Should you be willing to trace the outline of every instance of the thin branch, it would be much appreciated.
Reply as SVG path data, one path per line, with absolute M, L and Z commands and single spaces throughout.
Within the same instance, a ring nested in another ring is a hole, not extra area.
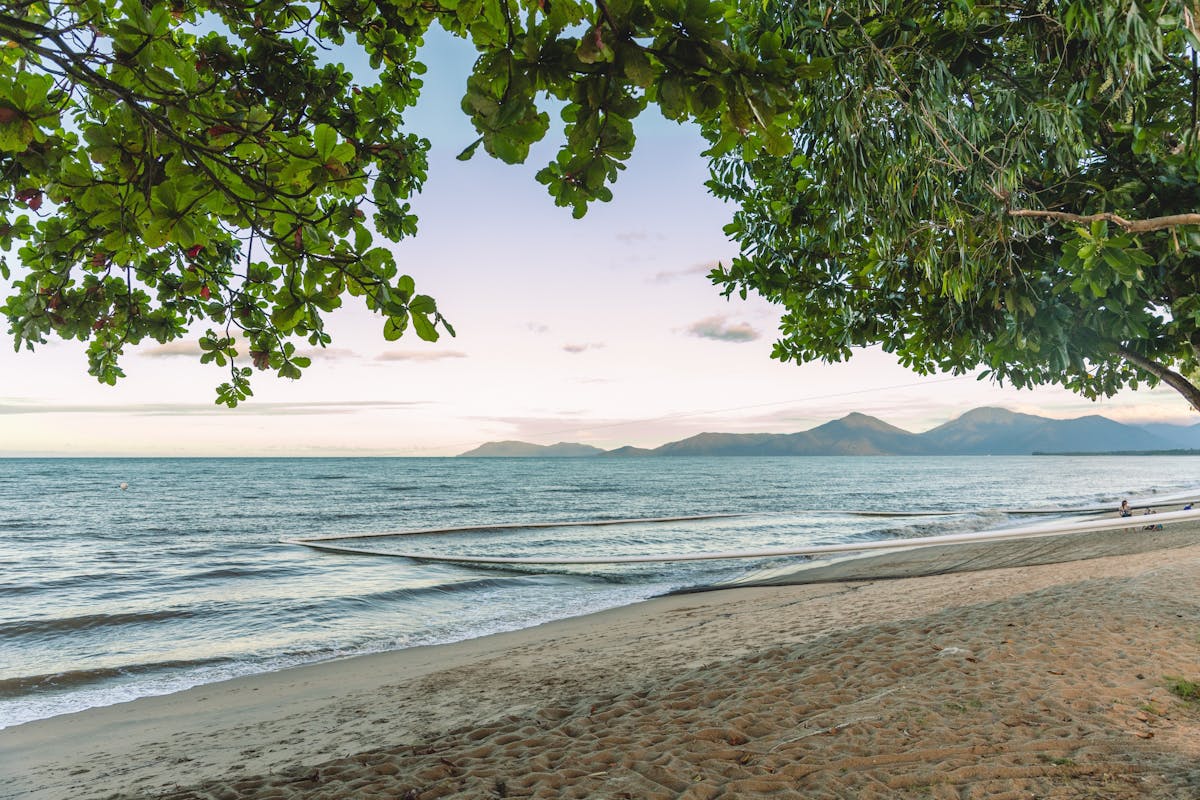
M 1128 220 L 1114 213 L 1106 212 L 1088 215 L 1083 215 L 1067 212 L 1033 209 L 1013 209 L 1006 212 L 1012 217 L 1040 218 L 1063 222 L 1088 223 L 1096 221 L 1112 222 L 1130 233 L 1146 233 L 1176 227 L 1182 225 L 1200 225 L 1200 213 L 1188 213 L 1169 215 L 1139 220 Z
M 1200 411 L 1200 390 L 1182 375 L 1147 357 L 1141 355 L 1122 345 L 1116 345 L 1115 352 L 1120 356 L 1134 366 L 1143 371 L 1152 375 L 1180 393 L 1194 409 Z
M 604 0 L 596 0 L 596 4 L 605 20 L 609 26 L 614 36 L 620 36 L 622 33 L 616 24 L 609 8 Z

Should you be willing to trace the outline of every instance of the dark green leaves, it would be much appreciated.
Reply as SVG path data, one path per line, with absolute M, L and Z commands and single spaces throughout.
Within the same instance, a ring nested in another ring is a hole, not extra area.
M 511 4 L 496 4 L 503 13 L 503 27 L 497 26 L 494 49 L 476 38 L 482 53 L 469 80 L 463 105 L 482 137 L 459 155 L 468 159 L 480 144 L 490 154 L 509 162 L 524 161 L 531 146 L 549 131 L 549 118 L 535 103 L 540 92 L 564 101 L 565 141 L 554 160 L 537 174 L 558 205 L 572 208 L 574 216 L 583 216 L 590 202 L 611 199 L 611 188 L 636 144 L 633 121 L 651 101 L 670 119 L 698 121 L 722 151 L 741 146 L 751 153 L 762 146 L 778 151 L 785 145 L 783 119 L 794 110 L 796 82 L 828 67 L 782 47 L 780 35 L 765 31 L 755 7 L 705 0 L 675 3 L 628 0 L 601 4 L 542 3 L 522 17 Z M 461 2 L 457 7 L 458 26 L 469 27 Z M 584 31 L 576 38 L 563 33 L 570 27 Z
M 653 101 L 672 119 L 697 121 L 713 143 L 713 152 L 785 153 L 798 82 L 828 72 L 829 62 L 793 49 L 758 5 L 728 0 L 451 0 L 373 4 L 355 0 L 177 3 L 166 0 L 18 0 L 0 13 L 0 246 L 17 246 L 18 275 L 4 308 L 16 346 L 34 346 L 51 334 L 88 341 L 89 370 L 107 384 L 120 377 L 119 359 L 130 344 L 177 339 L 202 322 L 215 326 L 203 340 L 201 361 L 230 369 L 217 401 L 231 406 L 250 395 L 249 376 L 256 369 L 295 379 L 310 361 L 296 354 L 295 344 L 326 345 L 325 315 L 352 295 L 384 318 L 384 338 L 397 339 L 410 328 L 425 341 L 453 331 L 430 297 L 419 294 L 378 237 L 395 242 L 417 230 L 408 202 L 424 183 L 428 142 L 403 129 L 402 112 L 415 102 L 425 67 L 415 59 L 417 47 L 434 21 L 480 51 L 461 104 L 480 134 L 459 156 L 468 159 L 479 149 L 508 163 L 521 162 L 553 126 L 545 101 L 561 106 L 562 143 L 554 160 L 537 174 L 556 202 L 581 217 L 591 202 L 607 200 L 635 145 L 634 119 Z M 322 42 L 359 47 L 378 74 L 354 75 L 320 57 Z
M 412 278 L 399 278 L 391 250 L 373 245 L 376 230 L 392 240 L 412 233 L 416 226 L 406 201 L 424 181 L 426 143 L 400 130 L 400 112 L 416 99 L 414 47 L 408 27 L 378 36 L 379 28 L 399 24 L 368 6 L 311 8 L 302 4 L 158 4 L 96 0 L 89 3 L 17 3 L 0 21 L 0 134 L 0 245 L 18 243 L 19 277 L 4 308 L 16 346 L 40 344 L 50 334 L 88 341 L 89 372 L 108 384 L 123 375 L 117 363 L 129 344 L 177 339 L 201 319 L 220 326 L 201 339 L 201 361 L 230 369 L 230 381 L 219 388 L 217 401 L 231 405 L 248 396 L 251 369 L 269 370 L 296 379 L 311 360 L 297 354 L 296 341 L 325 346 L 324 317 L 348 292 L 392 319 L 413 295 Z M 339 42 L 347 33 L 387 66 L 377 86 L 359 87 L 341 67 L 319 64 L 306 25 Z M 223 31 L 196 36 L 185 24 L 208 14 L 207 28 Z M 429 310 L 422 331 L 445 326 L 437 310 Z
M 1154 220 L 1200 211 L 1200 145 L 1197 141 L 1195 35 L 1183 22 L 1195 12 L 1181 1 L 1065 2 L 1028 15 L 973 0 L 936 5 L 903 0 L 843 6 L 806 2 L 774 5 L 782 43 L 763 33 L 759 50 L 805 52 L 813 65 L 837 64 L 800 85 L 799 121 L 761 150 L 718 156 L 713 163 L 713 192 L 742 206 L 728 232 L 742 245 L 742 256 L 712 276 L 728 293 L 755 291 L 785 307 L 774 355 L 782 360 L 842 360 L 857 346 L 880 345 L 917 372 L 986 369 L 991 377 L 1023 386 L 1057 382 L 1088 397 L 1111 395 L 1123 386 L 1157 382 L 1169 368 L 1191 375 L 1199 367 L 1200 237 L 1194 228 Z M 678 84 L 663 84 L 659 92 L 680 108 Z M 729 112 L 737 123 L 747 112 L 733 101 Z M 1194 388 L 1183 392 L 1194 406 L 1200 399 Z

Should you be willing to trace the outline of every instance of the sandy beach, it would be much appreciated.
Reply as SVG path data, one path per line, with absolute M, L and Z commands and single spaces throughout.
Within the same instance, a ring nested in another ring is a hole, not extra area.
M 1200 681 L 1200 550 L 1200 546 L 1068 563 L 895 580 L 744 589 L 667 597 L 620 609 L 461 643 L 327 662 L 0 730 L 0 796 L 28 800 L 119 797 L 208 798 L 706 798 L 1200 798 L 1200 705 L 1182 700 L 1166 688 L 1169 675 Z

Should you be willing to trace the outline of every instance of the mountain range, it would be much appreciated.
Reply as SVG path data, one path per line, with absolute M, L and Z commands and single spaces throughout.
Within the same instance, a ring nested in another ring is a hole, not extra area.
M 1093 453 L 1176 450 L 1200 448 L 1200 425 L 1182 426 L 1157 423 L 1138 426 L 1120 423 L 1099 415 L 1062 420 L 992 408 L 978 408 L 923 433 L 911 433 L 871 416 L 855 412 L 806 431 L 786 434 L 703 433 L 654 448 L 622 447 L 607 451 L 588 445 L 566 442 L 547 446 L 515 441 L 491 442 L 459 455 L 469 457 L 779 456 L 910 455 L 1027 455 L 1035 453 Z

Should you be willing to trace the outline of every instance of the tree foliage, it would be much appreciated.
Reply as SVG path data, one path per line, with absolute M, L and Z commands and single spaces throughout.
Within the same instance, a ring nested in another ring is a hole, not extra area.
M 1200 145 L 1196 137 L 1200 82 L 1196 0 L 859 0 L 832 3 L 798 0 L 773 7 L 787 47 L 834 61 L 836 69 L 804 85 L 789 154 L 728 154 L 714 160 L 712 189 L 741 206 L 729 230 L 743 254 L 711 275 L 728 293 L 755 291 L 784 308 L 774 356 L 785 361 L 844 360 L 858 346 L 878 344 L 918 373 L 974 371 L 1020 387 L 1057 382 L 1091 399 L 1162 379 L 1200 408 L 1194 377 L 1200 363 Z
M 386 245 L 416 232 L 408 201 L 425 181 L 428 142 L 404 127 L 403 112 L 415 102 L 421 87 L 418 47 L 433 23 L 473 42 L 479 53 L 461 104 L 480 135 L 459 157 L 468 159 L 478 147 L 507 162 L 521 162 L 551 128 L 546 99 L 561 107 L 562 142 L 556 158 L 537 174 L 557 203 L 582 216 L 589 202 L 605 199 L 634 146 L 633 120 L 652 101 L 671 119 L 699 121 L 718 151 L 791 148 L 781 114 L 793 108 L 794 79 L 822 68 L 784 49 L 780 34 L 759 28 L 753 4 L 742 10 L 736 0 L 182 0 L 17 0 L 0 6 L 0 249 L 16 252 L 16 265 L 0 261 L 0 273 L 13 284 L 4 309 L 16 347 L 40 344 L 51 334 L 88 342 L 89 371 L 104 383 L 115 383 L 127 345 L 180 338 L 197 322 L 212 325 L 201 340 L 202 358 L 230 368 L 230 379 L 218 389 L 218 401 L 233 405 L 250 394 L 252 366 L 294 379 L 309 362 L 295 345 L 327 345 L 324 317 L 350 295 L 381 315 L 389 341 L 412 327 L 423 340 L 454 332 L 431 297 L 419 293 Z M 372 75 L 353 74 L 328 52 L 330 46 L 351 49 L 370 61 Z

